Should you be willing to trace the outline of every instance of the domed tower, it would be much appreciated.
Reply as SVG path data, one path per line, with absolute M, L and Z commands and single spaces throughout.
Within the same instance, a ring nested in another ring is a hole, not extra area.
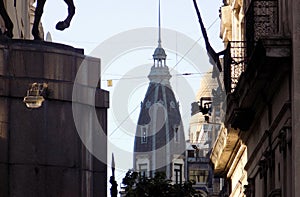
M 144 99 L 141 105 L 140 113 L 136 130 L 134 149 L 134 169 L 146 176 L 153 176 L 156 171 L 162 171 L 166 173 L 168 179 L 170 179 L 178 183 L 185 180 L 184 175 L 184 162 L 185 140 L 184 131 L 179 108 L 179 104 L 176 99 L 170 84 L 170 80 L 171 76 L 168 68 L 166 64 L 166 54 L 161 45 L 160 7 L 160 0 L 159 3 L 159 31 L 158 46 L 155 50 L 153 56 L 154 63 L 148 76 L 150 82 Z

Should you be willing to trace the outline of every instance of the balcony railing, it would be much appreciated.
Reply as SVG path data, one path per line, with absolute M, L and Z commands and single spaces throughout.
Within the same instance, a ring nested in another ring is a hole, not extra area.
M 249 57 L 252 54 L 255 44 L 259 39 L 269 37 L 278 34 L 279 29 L 278 14 L 278 0 L 252 0 L 247 10 L 245 18 L 246 30 L 247 52 Z
M 226 52 L 224 56 L 224 83 L 226 91 L 226 93 L 229 93 L 233 92 L 238 82 L 240 75 L 245 71 L 246 65 L 246 42 L 240 41 L 232 41 L 228 43 Z
M 245 37 L 246 41 L 232 41 L 228 43 L 227 49 L 224 55 L 224 82 L 226 93 L 232 93 L 235 89 L 241 74 L 245 71 L 248 58 L 251 58 L 255 45 L 259 39 L 267 38 L 278 35 L 279 29 L 279 22 L 278 0 L 252 0 L 247 10 L 245 18 Z

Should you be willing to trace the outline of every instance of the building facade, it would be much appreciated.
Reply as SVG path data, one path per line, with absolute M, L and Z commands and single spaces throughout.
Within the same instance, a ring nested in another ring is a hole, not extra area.
M 154 176 L 155 172 L 165 172 L 166 178 L 177 184 L 182 184 L 185 180 L 185 175 L 184 171 L 185 167 L 185 138 L 182 120 L 179 108 L 179 103 L 176 99 L 170 83 L 171 76 L 166 61 L 167 56 L 165 51 L 162 47 L 161 38 L 160 1 L 159 0 L 158 19 L 159 24 L 158 33 L 158 46 L 155 50 L 153 56 L 153 65 L 149 74 L 148 77 L 150 81 L 144 100 L 142 102 L 135 135 L 134 146 L 133 169 L 140 172 L 143 176 Z
M 223 195 L 236 196 L 297 196 L 299 192 L 299 153 L 297 153 L 300 137 L 297 131 L 297 127 L 300 121 L 300 102 L 298 97 L 299 93 L 299 74 L 300 66 L 298 53 L 300 48 L 299 15 L 299 3 L 288 0 L 273 0 L 269 1 L 263 0 L 234 1 L 226 0 L 221 10 L 221 34 L 226 46 L 223 69 L 226 98 L 224 104 L 226 108 L 224 120 L 225 126 L 220 132 L 212 152 L 211 157 L 215 173 L 226 178 L 227 182 Z
M 168 179 L 170 179 L 177 183 L 184 181 L 184 169 L 185 165 L 184 160 L 185 140 L 183 126 L 179 109 L 179 104 L 172 90 L 169 79 L 171 78 L 166 62 L 166 54 L 160 43 L 153 55 L 154 63 L 148 77 L 150 81 L 149 86 L 144 99 L 142 103 L 136 131 L 134 149 L 134 169 L 146 174 L 148 176 L 153 175 L 157 171 L 162 171 L 166 173 Z
M 222 187 L 220 177 L 214 177 L 213 170 L 211 166 L 209 157 L 211 152 L 212 147 L 217 136 L 221 126 L 219 106 L 216 102 L 212 100 L 213 97 L 212 90 L 217 90 L 219 85 L 216 79 L 212 77 L 211 72 L 209 72 L 203 76 L 200 82 L 200 87 L 197 93 L 196 98 L 197 102 L 192 104 L 192 115 L 189 126 L 189 139 L 187 142 L 187 152 L 186 156 L 187 176 L 189 181 L 195 181 L 194 187 L 198 193 L 198 196 L 218 196 L 220 191 L 220 187 Z M 208 110 L 203 110 L 204 106 L 206 106 Z M 206 112 L 201 112 L 200 109 L 201 109 Z

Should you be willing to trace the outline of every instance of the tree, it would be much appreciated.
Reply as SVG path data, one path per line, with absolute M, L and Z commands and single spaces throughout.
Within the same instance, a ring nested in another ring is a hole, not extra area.
M 164 172 L 156 172 L 154 177 L 149 177 L 141 176 L 141 174 L 130 169 L 126 174 L 126 175 L 123 179 L 123 183 L 126 195 L 126 197 L 145 197 L 143 196 L 152 197 L 189 197 L 194 195 L 196 190 L 191 186 L 195 183 L 189 181 L 185 182 L 181 185 L 177 184 L 172 184 L 171 180 L 167 180 Z

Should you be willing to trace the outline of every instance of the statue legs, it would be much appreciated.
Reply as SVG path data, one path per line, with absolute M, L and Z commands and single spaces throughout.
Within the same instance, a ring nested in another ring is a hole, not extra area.
M 75 7 L 73 1 L 74 0 L 64 0 L 65 2 L 68 6 L 68 14 L 67 18 L 63 21 L 61 21 L 56 24 L 56 28 L 57 30 L 61 30 L 61 31 L 69 27 L 70 25 L 70 23 L 75 13 Z
M 37 5 L 35 11 L 34 21 L 32 29 L 32 34 L 35 40 L 43 40 L 40 36 L 39 29 L 39 25 L 43 12 L 44 7 L 46 0 L 37 0 Z M 60 30 L 64 30 L 64 29 L 69 27 L 72 19 L 75 13 L 75 8 L 73 0 L 64 0 L 65 2 L 68 6 L 68 14 L 67 18 L 63 21 L 58 22 L 56 26 L 56 29 Z M 0 14 L 2 17 L 5 23 L 6 29 L 4 33 L 6 35 L 11 38 L 13 37 L 13 24 L 7 13 L 6 9 L 5 9 L 3 0 L 0 0 Z
M 7 30 L 3 33 L 6 35 L 11 38 L 13 37 L 13 24 L 10 18 L 7 13 L 6 9 L 5 9 L 3 0 L 0 0 L 0 13 L 5 23 L 6 29 Z
M 32 34 L 35 40 L 42 40 L 42 39 L 39 34 L 39 24 L 41 19 L 42 13 L 43 15 L 43 10 L 46 0 L 37 0 L 37 5 L 35 11 L 34 24 L 33 22 Z

